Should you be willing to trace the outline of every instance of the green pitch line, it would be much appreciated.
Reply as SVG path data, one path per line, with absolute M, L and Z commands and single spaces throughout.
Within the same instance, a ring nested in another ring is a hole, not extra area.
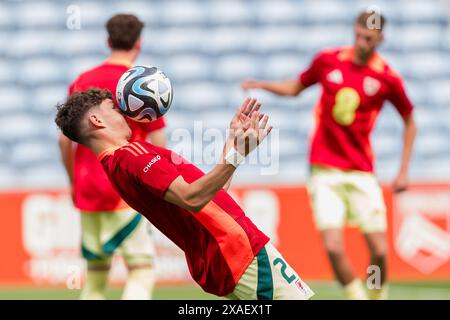
M 396 282 L 390 284 L 390 299 L 410 300 L 419 299 L 440 299 L 450 300 L 450 280 L 439 282 Z M 79 290 L 70 290 L 58 288 L 47 289 L 41 288 L 0 288 L 0 300 L 11 299 L 42 300 L 49 300 L 60 299 L 65 300 L 78 299 L 79 294 Z M 183 286 L 157 286 L 154 293 L 154 299 L 163 300 L 199 300 L 220 299 L 204 292 L 197 285 L 185 285 Z M 336 283 L 326 282 L 315 282 L 307 281 L 316 294 L 313 299 L 317 300 L 330 299 L 343 299 L 342 291 Z M 120 299 L 122 290 L 117 288 L 108 289 L 107 296 L 108 299 Z

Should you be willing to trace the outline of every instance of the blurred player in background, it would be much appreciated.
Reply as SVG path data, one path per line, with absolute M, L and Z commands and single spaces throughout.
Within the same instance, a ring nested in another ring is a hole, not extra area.
M 413 106 L 406 94 L 400 75 L 393 71 L 376 50 L 383 40 L 384 17 L 377 13 L 364 12 L 359 15 L 354 26 L 355 38 L 353 47 L 347 47 L 325 50 L 317 54 L 308 68 L 299 75 L 298 79 L 275 82 L 268 82 L 251 80 L 242 83 L 242 89 L 262 89 L 283 96 L 296 96 L 309 86 L 320 83 L 322 87 L 322 93 L 315 110 L 316 123 L 310 146 L 310 157 L 311 173 L 308 187 L 316 224 L 321 233 L 322 239 L 337 280 L 342 284 L 347 298 L 352 299 L 381 299 L 387 297 L 386 272 L 386 211 L 381 189 L 373 173 L 373 153 L 369 138 L 376 119 L 385 101 L 390 101 L 401 115 L 404 125 L 403 145 L 400 170 L 392 185 L 394 191 L 398 192 L 404 190 L 408 183 L 408 169 L 416 132 L 416 128 L 412 112 Z M 370 264 L 380 267 L 379 279 L 382 286 L 366 291 L 361 281 L 355 276 L 348 258 L 345 253 L 342 229 L 346 222 L 358 226 L 365 236 L 370 254 Z
M 69 96 L 65 103 L 59 106 L 55 121 L 59 128 L 70 138 L 89 147 L 98 157 L 116 189 L 125 200 L 148 219 L 164 234 L 184 251 L 190 272 L 195 281 L 207 292 L 232 299 L 300 299 L 308 299 L 314 294 L 269 242 L 269 238 L 257 228 L 227 192 L 232 175 L 245 157 L 261 143 L 273 128 L 267 125 L 268 117 L 258 111 L 260 106 L 255 99 L 247 99 L 231 120 L 222 156 L 212 170 L 205 174 L 195 166 L 170 150 L 153 145 L 147 142 L 129 142 L 130 131 L 121 112 L 114 107 L 110 92 L 95 89 Z
M 106 287 L 113 254 L 118 253 L 123 256 L 128 268 L 128 277 L 123 294 L 123 299 L 151 299 L 155 278 L 152 262 L 155 251 L 150 234 L 149 224 L 141 215 L 129 207 L 120 197 L 111 184 L 95 154 L 83 145 L 77 144 L 74 152 L 72 142 L 61 133 L 59 143 L 62 157 L 71 185 L 74 204 L 81 212 L 82 239 L 82 253 L 87 262 L 87 273 L 86 282 L 81 294 L 81 299 L 103 299 Z M 108 44 L 111 50 L 111 55 L 104 63 L 81 74 L 70 87 L 69 92 L 84 91 L 92 87 L 110 90 L 114 95 L 119 78 L 134 64 L 141 50 L 141 34 L 144 24 L 134 15 L 119 14 L 110 18 L 106 25 L 109 37 Z M 132 130 L 131 140 L 144 140 L 148 138 L 156 145 L 165 146 L 164 120 L 161 118 L 149 123 L 140 123 L 129 120 L 129 125 Z

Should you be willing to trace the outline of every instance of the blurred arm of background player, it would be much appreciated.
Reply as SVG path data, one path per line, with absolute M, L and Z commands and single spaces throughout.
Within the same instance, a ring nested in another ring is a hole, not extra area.
M 392 186 L 393 192 L 400 192 L 406 190 L 409 182 L 408 179 L 408 173 L 412 150 L 417 130 L 414 118 L 412 112 L 409 116 L 403 118 L 404 126 L 403 141 L 403 145 L 401 161 L 399 172 L 393 182 Z
M 296 78 L 291 80 L 287 80 L 276 82 L 271 82 L 251 80 L 244 81 L 241 85 L 242 89 L 246 90 L 251 89 L 262 89 L 273 93 L 282 96 L 297 96 L 303 91 L 304 87 Z
M 229 180 L 237 168 L 233 165 L 228 163 L 225 159 L 229 151 L 234 148 L 241 156 L 246 156 L 260 144 L 270 132 L 272 127 L 266 128 L 268 117 L 258 112 L 260 106 L 255 99 L 251 100 L 247 99 L 233 118 L 230 124 L 230 133 L 225 144 L 222 157 L 219 163 L 211 171 L 192 183 L 187 183 L 181 175 L 171 183 L 164 196 L 164 200 L 190 211 L 195 212 L 199 212 L 219 191 Z
M 61 158 L 67 174 L 69 180 L 70 186 L 70 191 L 73 201 L 73 156 L 74 158 L 73 151 L 73 145 L 72 141 L 62 134 L 60 134 L 58 139 L 58 143 L 60 151 Z
M 392 184 L 392 188 L 394 192 L 400 192 L 406 190 L 409 182 L 408 179 L 408 173 L 412 150 L 416 134 L 416 125 L 412 113 L 410 115 L 404 118 L 403 148 L 400 168 L 398 173 Z M 297 96 L 305 89 L 299 81 L 295 79 L 291 80 L 287 80 L 276 82 L 271 82 L 252 80 L 244 81 L 241 85 L 242 89 L 246 90 L 253 89 L 260 89 L 268 91 L 281 96 Z

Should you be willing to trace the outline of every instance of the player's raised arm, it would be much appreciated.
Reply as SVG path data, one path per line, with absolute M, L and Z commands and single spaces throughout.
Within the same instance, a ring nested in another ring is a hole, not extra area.
M 241 88 L 245 90 L 254 89 L 260 89 L 268 91 L 278 95 L 285 96 L 296 96 L 301 93 L 304 87 L 297 79 L 290 79 L 292 80 L 287 80 L 276 82 L 272 82 L 252 80 L 248 80 L 241 83 Z
M 219 190 L 227 184 L 238 166 L 250 152 L 254 150 L 265 138 L 271 132 L 272 126 L 267 127 L 269 117 L 264 115 L 259 112 L 260 104 L 254 99 L 247 99 L 234 116 L 230 124 L 230 132 L 226 143 L 224 147 L 224 151 L 219 163 L 208 173 L 199 179 L 189 184 L 180 176 L 173 181 L 165 193 L 164 199 L 167 201 L 194 212 L 198 212 L 216 195 Z

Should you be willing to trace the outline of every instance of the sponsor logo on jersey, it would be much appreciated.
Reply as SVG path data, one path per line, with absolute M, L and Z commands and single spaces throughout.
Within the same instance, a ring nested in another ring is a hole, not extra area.
M 368 76 L 364 78 L 363 83 L 363 87 L 364 91 L 367 96 L 374 96 L 379 90 L 381 85 L 379 81 L 371 77 Z
M 155 157 L 151 159 L 143 169 L 144 174 L 145 173 L 148 172 L 148 171 L 154 163 L 155 163 L 161 159 L 160 155 L 156 155 Z
M 329 73 L 328 73 L 327 77 L 326 77 L 329 82 L 338 84 L 342 84 L 343 82 L 343 76 L 341 71 L 337 69 L 334 69 L 334 70 Z

